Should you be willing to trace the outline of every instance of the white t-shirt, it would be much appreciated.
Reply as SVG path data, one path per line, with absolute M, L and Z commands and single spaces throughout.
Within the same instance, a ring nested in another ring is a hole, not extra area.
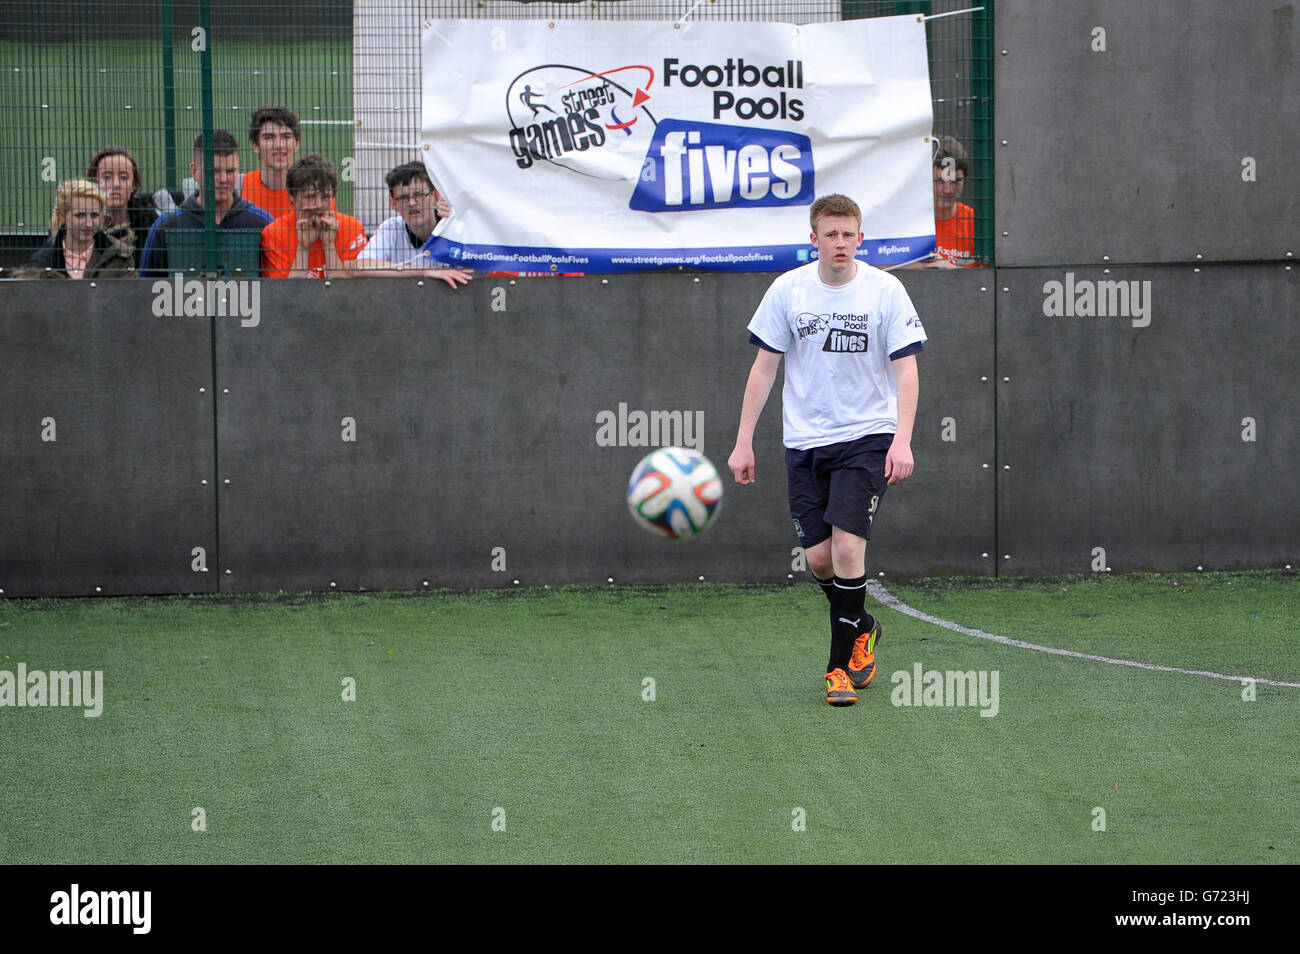
M 785 380 L 783 392 L 784 445 L 801 451 L 874 434 L 894 433 L 897 428 L 897 384 L 890 356 L 927 340 L 922 324 L 900 280 L 858 260 L 855 278 L 841 286 L 826 285 L 819 277 L 817 261 L 782 274 L 770 286 L 748 327 L 750 332 L 769 347 L 785 354 Z
M 413 245 L 403 219 L 400 215 L 389 218 L 382 223 L 358 256 L 359 259 L 368 259 L 385 261 L 397 264 L 413 264 L 422 267 L 439 267 L 439 263 L 433 261 L 429 256 Z

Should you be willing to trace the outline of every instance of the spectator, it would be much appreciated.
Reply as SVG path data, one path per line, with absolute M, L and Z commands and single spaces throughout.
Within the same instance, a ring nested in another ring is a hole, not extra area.
M 270 212 L 275 219 L 294 211 L 286 185 L 288 172 L 301 146 L 300 123 L 298 115 L 288 108 L 277 106 L 264 106 L 255 112 L 250 121 L 249 138 L 260 162 L 260 168 L 251 170 L 243 176 L 240 193 L 243 197 Z M 337 213 L 337 206 L 331 202 L 331 206 Z
M 151 228 L 158 217 L 158 210 L 153 196 L 141 192 L 142 178 L 137 160 L 129 149 L 119 146 L 109 146 L 98 151 L 91 159 L 86 178 L 96 183 L 107 198 L 108 212 L 104 227 L 107 231 L 119 226 L 128 226 L 133 232 L 135 262 L 138 266 L 139 256 Z
M 390 207 L 399 214 L 384 221 L 358 256 L 356 262 L 356 275 L 367 277 L 409 277 L 414 270 L 422 277 L 439 278 L 453 287 L 470 281 L 473 272 L 462 269 L 436 267 L 422 248 L 433 232 L 438 221 L 452 213 L 450 207 L 435 189 L 422 162 L 415 161 L 396 167 L 385 177 L 390 196 Z
M 107 214 L 107 199 L 94 183 L 83 179 L 67 180 L 58 187 L 50 229 L 50 237 L 33 255 L 29 264 L 74 279 L 110 277 L 128 277 L 134 274 L 134 249 L 133 236 L 130 228 L 122 225 L 106 232 L 102 227 Z
M 969 159 L 963 146 L 953 137 L 941 136 L 933 163 L 934 214 L 936 230 L 936 259 L 930 266 L 974 266 L 974 211 L 972 207 L 959 201 L 964 189 L 964 183 L 971 170 Z
M 207 196 L 212 194 L 216 223 L 219 230 L 260 232 L 271 220 L 270 214 L 237 194 L 235 190 L 239 179 L 239 146 L 234 137 L 226 130 L 216 130 L 213 135 L 214 151 L 212 180 L 183 202 L 178 210 L 158 220 L 151 229 L 141 255 L 140 277 L 164 277 L 171 272 L 167 249 L 169 232 L 178 230 L 201 231 L 205 228 L 204 203 Z M 195 140 L 190 172 L 197 181 L 205 181 L 203 137 L 201 133 Z
M 292 212 L 275 219 L 262 233 L 263 270 L 266 277 L 321 278 L 351 278 L 354 272 L 349 263 L 356 258 L 366 243 L 365 231 L 360 221 L 333 208 L 333 200 L 339 178 L 330 160 L 318 154 L 309 154 L 296 161 L 287 173 L 286 184 L 292 205 Z

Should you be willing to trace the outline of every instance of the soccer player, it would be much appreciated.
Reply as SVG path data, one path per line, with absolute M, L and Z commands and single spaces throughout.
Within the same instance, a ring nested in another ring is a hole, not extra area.
M 827 702 L 837 706 L 851 705 L 875 676 L 875 648 L 882 634 L 878 622 L 865 611 L 865 553 L 874 517 L 887 487 L 910 477 L 914 464 L 910 445 L 919 391 L 916 355 L 927 339 L 918 316 L 899 279 L 854 258 L 862 238 L 860 207 L 846 196 L 835 194 L 818 198 L 810 208 L 811 240 L 819 260 L 780 275 L 770 286 L 749 325 L 750 341 L 760 348 L 746 383 L 736 443 L 728 464 L 738 484 L 755 482 L 754 431 L 784 353 L 783 425 L 791 514 L 814 577 L 830 602 L 831 644 L 826 673 Z

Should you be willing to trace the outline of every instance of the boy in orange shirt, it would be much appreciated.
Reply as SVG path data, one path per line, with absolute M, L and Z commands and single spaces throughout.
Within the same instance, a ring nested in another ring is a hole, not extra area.
M 250 122 L 249 137 L 261 167 L 243 174 L 240 190 L 242 196 L 270 213 L 274 219 L 292 212 L 292 206 L 286 187 L 285 177 L 301 145 L 298 115 L 291 110 L 277 106 L 265 106 L 255 111 Z
M 975 259 L 975 220 L 973 207 L 960 201 L 964 188 L 965 180 L 971 170 L 970 162 L 964 147 L 951 136 L 938 137 L 933 158 L 933 201 L 936 248 L 934 254 L 929 259 L 908 264 L 905 268 L 928 268 L 983 267 Z
M 939 264 L 969 267 L 974 266 L 975 242 L 975 228 L 974 211 L 970 205 L 960 202 L 966 177 L 970 174 L 970 162 L 964 147 L 951 136 L 942 136 L 939 142 L 933 165 L 934 210 L 936 234 L 936 259 Z
M 287 172 L 286 183 L 293 210 L 266 226 L 262 233 L 263 276 L 270 278 L 345 278 L 354 276 L 349 265 L 366 245 L 367 238 L 361 222 L 353 217 L 336 211 L 332 206 L 338 179 L 333 163 L 318 154 L 309 154 L 296 161 Z

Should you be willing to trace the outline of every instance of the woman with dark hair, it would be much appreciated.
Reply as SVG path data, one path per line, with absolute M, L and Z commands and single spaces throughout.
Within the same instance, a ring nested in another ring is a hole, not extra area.
M 109 146 L 98 151 L 91 159 L 86 178 L 97 185 L 106 197 L 108 212 L 103 226 L 106 231 L 123 226 L 129 227 L 134 234 L 134 262 L 139 265 L 139 255 L 149 231 L 159 214 L 153 196 L 141 192 L 142 178 L 138 163 L 130 150 L 120 146 Z
M 34 267 L 47 269 L 74 279 L 134 276 L 136 269 L 133 250 L 134 237 L 130 227 L 118 226 L 106 231 L 102 226 L 107 214 L 107 199 L 93 182 L 78 179 L 66 181 L 59 186 L 51 222 L 50 237 L 33 255 L 29 264 Z

